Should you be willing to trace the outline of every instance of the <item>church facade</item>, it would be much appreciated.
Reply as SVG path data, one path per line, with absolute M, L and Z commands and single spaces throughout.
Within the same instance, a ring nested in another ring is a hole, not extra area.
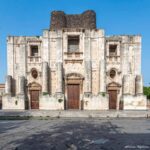
M 30 109 L 53 110 L 75 109 L 84 110 L 106 110 L 113 109 L 117 110 L 122 109 L 126 110 L 135 109 L 141 110 L 146 108 L 147 101 L 145 96 L 143 96 L 143 82 L 141 72 L 141 35 L 128 35 L 106 36 L 103 29 L 97 29 L 96 24 L 96 15 L 94 11 L 89 11 L 89 10 L 77 15 L 67 15 L 61 11 L 53 11 L 51 14 L 51 23 L 49 29 L 43 31 L 43 36 L 9 36 L 7 39 L 7 70 L 8 74 L 6 78 L 5 91 L 2 100 L 2 109 Z

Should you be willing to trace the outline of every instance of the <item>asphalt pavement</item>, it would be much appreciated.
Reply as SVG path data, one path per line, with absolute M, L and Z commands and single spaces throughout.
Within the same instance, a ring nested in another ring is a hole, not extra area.
M 53 118 L 48 120 L 14 120 L 0 121 L 0 150 L 139 150 L 150 150 L 150 119 L 138 118 L 119 118 L 109 119 L 91 118 Z

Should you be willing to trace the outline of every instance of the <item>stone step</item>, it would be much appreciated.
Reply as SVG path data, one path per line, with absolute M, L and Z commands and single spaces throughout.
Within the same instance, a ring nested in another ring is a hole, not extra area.
M 52 118 L 70 118 L 74 117 L 93 118 L 150 118 L 150 111 L 92 111 L 74 110 L 65 110 L 61 111 L 51 110 L 16 110 L 18 111 L 10 110 L 0 110 L 0 118 L 15 117 L 27 117 L 32 118 L 36 117 L 43 118 L 41 117 Z

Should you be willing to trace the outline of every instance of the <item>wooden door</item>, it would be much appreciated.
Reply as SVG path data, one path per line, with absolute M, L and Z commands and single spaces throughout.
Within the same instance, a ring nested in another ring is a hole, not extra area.
M 78 84 L 69 84 L 67 87 L 68 102 L 68 109 L 79 109 L 79 97 L 80 93 L 79 86 Z
M 0 96 L 0 109 L 2 109 L 2 96 Z
M 109 109 L 116 109 L 117 105 L 117 91 L 115 90 L 110 90 L 109 93 Z
M 30 90 L 30 95 L 31 105 L 31 109 L 39 109 L 39 90 L 32 90 L 31 92 Z

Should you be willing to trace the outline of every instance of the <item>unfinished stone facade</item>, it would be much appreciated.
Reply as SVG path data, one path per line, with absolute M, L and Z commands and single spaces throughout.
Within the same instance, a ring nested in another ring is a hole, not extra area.
M 0 84 L 0 109 L 2 109 L 2 97 L 5 92 L 5 84 Z
M 6 77 L 5 92 L 3 99 L 3 109 L 35 109 L 56 110 L 73 109 L 94 110 L 125 109 L 123 110 L 134 109 L 146 109 L 146 99 L 143 95 L 143 84 L 141 72 L 141 36 L 137 35 L 133 35 L 105 36 L 104 29 L 96 29 L 96 15 L 94 11 L 87 11 L 79 15 L 67 15 L 61 11 L 52 12 L 50 29 L 44 30 L 42 36 L 29 37 L 25 36 L 9 36 L 7 39 L 7 44 L 8 76 Z

